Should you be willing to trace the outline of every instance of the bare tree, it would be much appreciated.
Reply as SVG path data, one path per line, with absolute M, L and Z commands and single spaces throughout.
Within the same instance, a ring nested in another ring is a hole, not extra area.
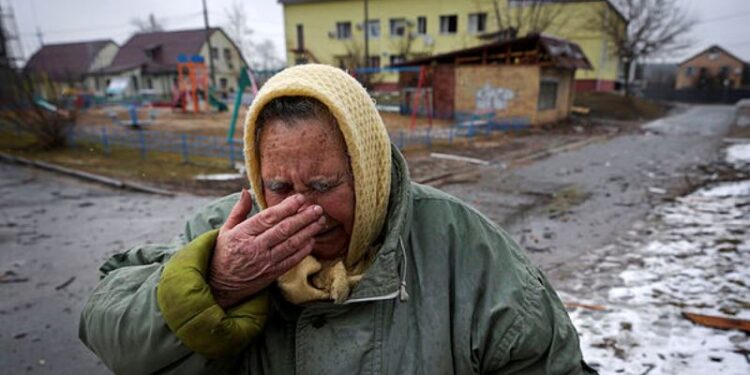
M 51 149 L 65 147 L 69 133 L 76 123 L 77 109 L 65 109 L 65 98 L 59 95 L 60 90 L 54 82 L 48 80 L 42 76 L 24 73 L 6 72 L 4 84 L 5 91 L 3 100 L 6 105 L 6 109 L 0 112 L 0 122 L 13 126 L 18 130 L 33 135 L 35 142 L 32 147 L 43 149 Z M 45 99 L 41 99 L 39 94 L 43 92 L 47 94 Z
M 615 21 L 616 17 L 610 14 L 608 7 L 600 7 L 589 23 L 591 28 L 602 31 L 615 47 L 613 53 L 618 54 L 623 65 L 625 80 L 625 95 L 630 96 L 630 78 L 631 66 L 638 61 L 646 58 L 673 53 L 689 47 L 690 42 L 686 37 L 696 21 L 688 16 L 687 12 L 679 6 L 677 0 L 613 0 L 614 4 L 625 18 L 625 25 Z
M 284 63 L 277 53 L 275 45 L 272 40 L 266 39 L 255 46 L 253 58 L 254 65 L 257 69 L 266 70 L 271 70 L 283 67 Z
M 225 9 L 225 13 L 227 20 L 226 29 L 229 36 L 237 46 L 247 62 L 253 58 L 253 50 L 254 46 L 251 38 L 253 31 L 248 25 L 248 17 L 245 9 L 243 3 L 235 0 L 230 7 Z
M 524 35 L 544 32 L 550 29 L 553 25 L 563 23 L 566 13 L 558 10 L 553 4 L 548 1 L 542 0 L 491 0 L 499 39 L 511 39 L 516 37 L 520 34 Z
M 146 19 L 135 18 L 131 19 L 130 23 L 136 28 L 138 32 L 157 32 L 164 31 L 163 20 L 157 20 L 153 13 L 150 13 Z

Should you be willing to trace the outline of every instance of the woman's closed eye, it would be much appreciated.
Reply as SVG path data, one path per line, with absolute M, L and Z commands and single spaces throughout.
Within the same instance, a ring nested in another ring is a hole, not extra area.
M 339 182 L 331 181 L 313 181 L 308 184 L 308 187 L 312 190 L 319 193 L 324 193 L 329 191 L 334 188 L 340 184 Z
M 281 181 L 269 181 L 265 183 L 265 188 L 270 191 L 276 194 L 286 194 L 292 191 L 292 184 Z

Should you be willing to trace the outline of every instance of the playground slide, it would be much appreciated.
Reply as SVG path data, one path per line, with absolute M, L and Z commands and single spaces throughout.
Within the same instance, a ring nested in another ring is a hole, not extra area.
M 213 93 L 210 92 L 208 96 L 209 102 L 211 106 L 216 108 L 219 112 L 223 112 L 228 110 L 228 106 L 222 101 L 215 97 Z

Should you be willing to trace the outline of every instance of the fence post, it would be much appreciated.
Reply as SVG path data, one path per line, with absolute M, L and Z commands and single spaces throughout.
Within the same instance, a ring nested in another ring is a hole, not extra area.
M 229 159 L 230 163 L 229 167 L 232 168 L 234 168 L 235 159 L 234 146 L 234 141 L 233 139 L 229 141 Z
M 399 149 L 403 149 L 405 147 L 404 142 L 404 132 L 403 130 L 399 130 L 399 136 L 398 147 Z
M 183 159 L 184 164 L 185 163 L 189 163 L 189 155 L 187 138 L 187 134 L 183 133 L 181 135 L 181 147 Z
M 431 150 L 431 127 L 428 127 L 426 133 L 425 131 L 426 145 L 429 150 L 430 148 Z
M 75 128 L 77 127 L 73 126 L 70 131 L 68 138 L 69 145 L 72 147 L 75 147 L 76 145 Z
M 107 126 L 103 127 L 101 132 L 102 146 L 104 154 L 108 156 L 110 155 L 109 144 L 107 130 Z
M 141 158 L 145 160 L 147 155 L 146 143 L 145 139 L 144 132 L 143 130 L 138 130 L 140 144 Z

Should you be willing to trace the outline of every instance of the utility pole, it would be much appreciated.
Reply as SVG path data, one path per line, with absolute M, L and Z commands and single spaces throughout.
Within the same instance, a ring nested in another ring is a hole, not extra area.
M 369 43 L 369 25 L 368 4 L 368 0 L 364 0 L 364 56 L 364 63 L 365 67 L 370 68 Z
M 208 62 L 210 73 L 211 85 L 215 87 L 216 86 L 215 79 L 215 72 L 213 60 L 213 49 L 211 43 L 210 36 L 211 36 L 208 19 L 208 14 L 206 4 L 206 0 L 202 0 L 203 8 L 204 23 L 206 32 L 206 40 L 208 47 Z

